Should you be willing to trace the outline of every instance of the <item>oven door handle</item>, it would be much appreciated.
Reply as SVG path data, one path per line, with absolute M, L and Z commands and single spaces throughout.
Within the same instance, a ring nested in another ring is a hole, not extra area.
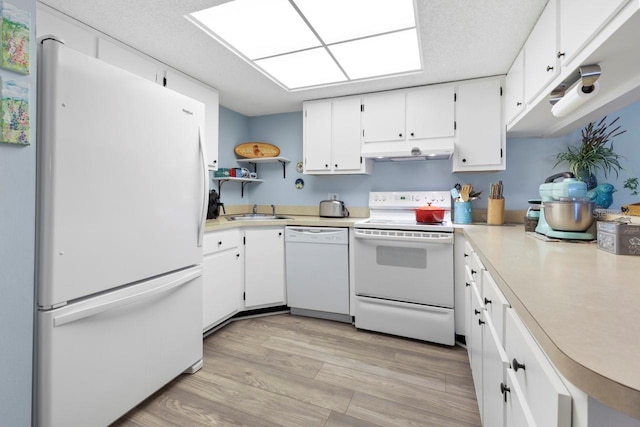
M 408 242 L 438 244 L 453 244 L 454 240 L 453 233 L 439 233 L 417 232 L 406 232 L 388 231 L 383 234 L 375 232 L 372 232 L 368 229 L 355 229 L 354 236 L 356 239 L 371 240 L 386 240 L 399 242 L 403 241 Z

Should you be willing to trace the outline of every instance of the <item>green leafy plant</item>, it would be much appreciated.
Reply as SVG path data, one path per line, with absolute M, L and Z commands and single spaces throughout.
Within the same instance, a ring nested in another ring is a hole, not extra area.
M 590 122 L 581 132 L 581 144 L 577 146 L 567 146 L 567 150 L 557 154 L 554 168 L 563 163 L 567 163 L 571 172 L 577 177 L 595 175 L 601 169 L 606 179 L 610 173 L 615 173 L 616 179 L 619 175 L 620 171 L 625 170 L 620 163 L 625 157 L 615 153 L 612 139 L 626 132 L 626 130 L 620 130 L 620 125 L 614 126 L 619 119 L 619 116 L 609 123 L 606 122 L 607 115 L 598 122 Z M 630 189 L 633 195 L 638 195 L 638 178 L 630 177 L 624 182 L 624 188 Z

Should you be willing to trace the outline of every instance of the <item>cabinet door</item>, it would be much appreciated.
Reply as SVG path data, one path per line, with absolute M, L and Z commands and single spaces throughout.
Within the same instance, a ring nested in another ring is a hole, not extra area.
M 484 426 L 501 427 L 504 425 L 504 400 L 501 387 L 505 379 L 505 370 L 509 364 L 508 360 L 496 331 L 490 316 L 486 316 L 485 321 L 483 335 L 483 416 L 482 420 Z
M 305 103 L 304 110 L 304 172 L 321 171 L 327 171 L 331 169 L 331 142 L 332 134 L 331 130 L 332 110 L 332 105 L 331 101 L 322 102 Z
M 554 369 L 525 326 L 512 308 L 508 308 L 506 312 L 505 333 L 505 350 L 515 372 L 515 376 L 522 390 L 522 397 L 527 403 L 537 425 L 547 427 L 571 427 L 571 396 L 556 373 Z
M 405 132 L 405 92 L 388 93 L 372 95 L 364 97 L 362 101 L 363 105 L 362 119 L 363 137 L 364 143 L 373 142 L 396 141 L 402 141 L 406 139 Z
M 240 234 L 238 229 L 227 230 L 205 233 L 203 245 L 203 293 L 202 297 L 203 309 L 203 330 L 207 330 L 225 320 L 237 312 L 242 308 L 243 274 L 243 263 L 241 257 Z
M 36 2 L 36 35 L 38 38 L 49 34 L 52 34 L 64 41 L 65 45 L 73 49 L 86 54 L 92 57 L 96 57 L 96 37 L 94 33 L 84 27 L 80 27 L 76 22 L 62 14 L 39 2 Z
M 560 51 L 562 54 L 562 63 L 564 64 L 572 60 L 582 49 L 608 22 L 629 0 L 610 0 L 606 1 L 598 0 L 562 0 L 560 3 Z M 583 11 L 583 13 L 576 13 L 576 11 Z
M 231 250 L 205 255 L 203 261 L 203 330 L 207 330 L 232 316 L 242 308 L 242 261 L 239 246 Z
M 285 278 L 284 230 L 281 226 L 277 228 L 263 228 L 249 229 L 245 231 L 245 308 L 253 308 L 286 304 Z
M 452 137 L 454 136 L 455 88 L 453 85 L 441 85 L 420 89 L 411 90 L 406 93 L 406 130 L 408 139 L 418 139 Z
M 558 34 L 557 27 L 558 23 L 557 18 L 557 0 L 549 0 L 539 19 L 534 27 L 525 44 L 525 99 L 527 103 L 531 103 L 535 97 L 539 95 L 547 86 L 554 77 L 559 74 L 559 68 L 557 34 Z
M 525 109 L 524 96 L 524 50 L 521 50 L 507 74 L 505 84 L 505 109 L 506 123 L 509 124 Z
M 512 369 L 506 369 L 506 378 L 505 385 L 508 392 L 505 390 L 506 395 L 505 402 L 505 410 L 504 427 L 536 427 L 536 424 L 523 396 L 522 391 L 518 382 Z
M 217 90 L 183 76 L 168 69 L 165 73 L 166 81 L 166 86 L 170 89 L 197 100 L 201 102 L 205 105 L 204 130 L 204 137 L 206 149 L 207 163 L 210 170 L 216 170 L 218 166 L 218 148 L 219 114 L 219 95 Z
M 337 171 L 360 170 L 361 166 L 361 147 L 360 128 L 361 102 L 359 98 L 349 98 L 341 100 L 335 100 L 332 102 L 331 125 L 331 160 L 332 168 Z
M 472 374 L 480 415 L 481 419 L 483 419 L 483 338 L 484 312 L 480 294 L 475 283 L 471 283 L 471 342 L 466 344 L 471 347 L 471 363 Z
M 468 82 L 458 86 L 458 93 L 456 107 L 457 124 L 456 139 L 456 152 L 453 157 L 453 171 L 503 170 L 505 166 L 504 155 L 505 137 L 503 119 L 501 88 L 502 81 L 499 77 Z
M 97 53 L 97 57 L 101 60 L 131 72 L 150 81 L 159 82 L 162 80 L 163 70 L 157 63 L 138 54 L 132 52 L 124 48 L 102 38 L 98 38 Z

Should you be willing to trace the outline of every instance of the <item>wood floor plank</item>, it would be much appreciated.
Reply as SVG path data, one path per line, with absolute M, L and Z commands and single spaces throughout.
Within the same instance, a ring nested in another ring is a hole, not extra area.
M 285 426 L 366 427 L 385 426 L 443 426 L 464 427 L 480 425 L 470 368 L 464 348 L 437 345 L 359 330 L 350 325 L 331 321 L 280 314 L 234 321 L 204 339 L 204 368 L 192 375 L 182 375 L 117 421 L 114 426 L 138 427 L 175 426 L 239 426 L 262 427 Z
M 350 323 L 337 322 L 308 317 L 291 315 L 278 315 L 265 317 L 261 319 L 263 322 L 271 324 L 279 324 L 291 328 L 295 328 L 298 332 L 308 333 L 312 332 L 322 334 L 326 336 L 339 336 L 344 338 L 348 338 L 361 341 L 368 341 L 372 338 L 372 334 L 364 333 L 353 327 Z
M 305 376 L 309 378 L 313 378 L 322 366 L 323 362 L 316 359 L 303 356 L 287 352 L 280 349 L 272 349 L 237 338 L 235 334 L 217 337 L 211 336 L 206 339 L 203 349 L 205 356 L 204 365 L 206 366 L 210 361 L 209 357 L 216 357 L 214 353 L 209 354 L 209 351 L 220 352 L 233 357 L 237 357 L 242 359 L 276 367 L 283 371 L 297 375 Z
M 347 414 L 359 419 L 374 423 L 387 427 L 477 427 L 481 426 L 479 416 L 476 411 L 475 416 L 467 417 L 460 417 L 458 412 L 452 411 L 448 415 L 441 415 L 393 401 L 378 398 L 362 392 L 356 392 L 348 410 Z
M 343 413 L 332 412 L 329 417 L 324 427 L 382 427 L 381 425 L 377 424 L 347 415 Z
M 216 374 L 201 371 L 196 375 L 184 377 L 184 381 L 177 383 L 176 387 L 197 394 L 202 397 L 213 402 L 230 405 L 236 408 L 242 408 L 242 412 L 274 424 L 286 427 L 312 426 L 323 426 L 330 415 L 330 410 L 311 404 L 306 403 L 254 387 L 248 387 L 241 383 Z
M 308 378 L 291 374 L 266 366 L 256 366 L 256 363 L 222 354 L 211 353 L 215 362 L 208 364 L 204 369 L 208 372 L 219 375 L 231 380 L 303 402 L 316 405 L 334 411 L 345 412 L 354 392 L 350 389 L 335 385 L 322 384 Z
M 318 381 L 333 384 L 340 384 L 358 391 L 363 391 L 372 396 L 420 409 L 444 416 L 455 412 L 462 421 L 473 422 L 474 418 L 471 414 L 478 408 L 475 400 L 447 393 L 443 390 L 437 390 L 430 388 L 422 387 L 402 382 L 393 377 L 383 377 L 328 364 L 325 364 L 316 377 Z

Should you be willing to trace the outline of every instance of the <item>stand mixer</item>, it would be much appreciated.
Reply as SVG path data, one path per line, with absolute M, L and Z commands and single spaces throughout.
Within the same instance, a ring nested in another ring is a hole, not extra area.
M 544 203 L 562 198 L 585 198 L 587 194 L 587 184 L 577 180 L 574 175 L 568 172 L 564 172 L 548 177 L 543 184 L 539 185 L 539 192 L 542 202 L 538 224 L 535 229 L 537 233 L 545 235 L 552 238 L 574 240 L 595 240 L 595 234 L 592 230 L 593 226 L 588 230 L 583 232 L 561 231 L 553 229 L 547 222 L 544 213 Z M 554 181 L 559 178 L 565 178 L 557 182 Z

